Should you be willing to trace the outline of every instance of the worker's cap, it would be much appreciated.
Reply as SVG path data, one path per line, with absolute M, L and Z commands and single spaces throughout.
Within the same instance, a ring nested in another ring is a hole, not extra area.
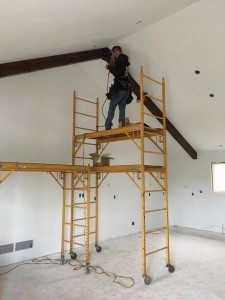
M 114 50 L 118 50 L 122 52 L 122 48 L 119 46 L 114 46 L 112 49 L 112 53 Z

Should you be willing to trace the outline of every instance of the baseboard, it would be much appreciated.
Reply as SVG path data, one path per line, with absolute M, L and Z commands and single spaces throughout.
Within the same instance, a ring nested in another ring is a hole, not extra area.
M 170 226 L 170 230 L 171 232 L 175 232 L 183 234 L 185 234 L 193 236 L 201 237 L 210 239 L 221 240 L 225 241 L 225 234 L 220 233 L 211 231 L 204 230 L 192 228 L 183 227 L 177 226 L 172 226 L 174 225 Z

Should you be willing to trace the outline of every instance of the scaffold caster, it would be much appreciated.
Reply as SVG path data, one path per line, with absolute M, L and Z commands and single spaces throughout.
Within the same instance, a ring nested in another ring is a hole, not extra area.
M 65 257 L 63 256 L 61 256 L 60 264 L 63 265 L 65 261 Z
M 77 254 L 75 252 L 71 252 L 70 255 L 71 255 L 71 259 L 75 260 L 77 258 Z
M 147 275 L 143 275 L 144 281 L 144 282 L 146 285 L 150 285 L 152 281 L 151 277 L 150 277 Z
M 175 267 L 173 265 L 169 264 L 166 266 L 168 267 L 168 271 L 171 273 L 173 273 L 175 271 Z
M 86 263 L 85 270 L 85 274 L 89 274 L 90 272 L 90 267 L 89 269 L 90 265 L 89 263 Z
M 102 248 L 100 246 L 96 245 L 95 246 L 97 252 L 101 252 L 102 250 Z

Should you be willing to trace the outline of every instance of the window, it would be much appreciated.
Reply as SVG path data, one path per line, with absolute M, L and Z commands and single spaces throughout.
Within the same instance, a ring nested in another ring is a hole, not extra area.
M 225 192 L 225 163 L 212 163 L 212 188 L 213 192 Z

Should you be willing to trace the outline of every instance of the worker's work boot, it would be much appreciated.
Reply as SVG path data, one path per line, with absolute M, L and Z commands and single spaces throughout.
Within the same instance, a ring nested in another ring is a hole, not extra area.
M 126 117 L 125 120 L 125 126 L 130 125 L 130 122 L 129 117 Z
M 125 125 L 125 121 L 121 122 L 120 122 L 118 126 L 118 128 L 124 127 Z

